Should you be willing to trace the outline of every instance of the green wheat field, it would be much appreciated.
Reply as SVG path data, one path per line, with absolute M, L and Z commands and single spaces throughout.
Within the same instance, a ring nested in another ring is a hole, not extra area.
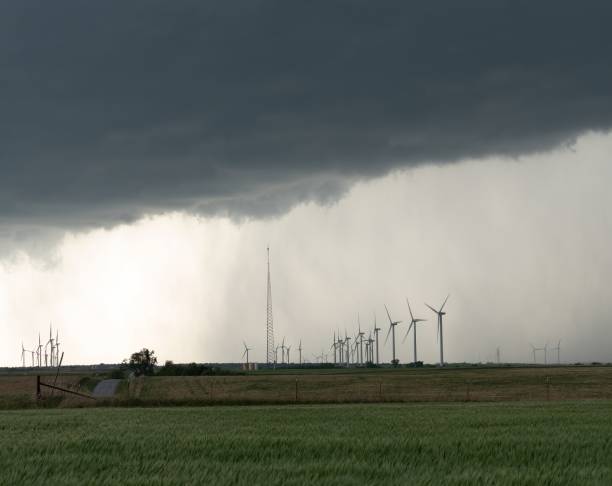
M 449 485 L 502 484 L 552 485 L 559 484 L 612 484 L 612 401 L 558 402 L 388 404 L 138 408 L 49 409 L 0 411 L 0 484 L 141 484 L 288 485 L 311 484 L 445 484 Z

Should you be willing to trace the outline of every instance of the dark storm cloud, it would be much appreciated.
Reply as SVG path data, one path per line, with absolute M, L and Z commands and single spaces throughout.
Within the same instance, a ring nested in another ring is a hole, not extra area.
M 550 148 L 588 130 L 607 130 L 612 122 L 612 8 L 608 2 L 396 1 L 145 1 L 107 0 L 98 2 L 14 0 L 0 3 L 0 221 L 56 221 L 65 224 L 92 224 L 134 218 L 144 211 L 184 208 L 205 212 L 226 211 L 236 214 L 264 214 L 282 211 L 299 200 L 334 198 L 354 179 L 380 175 L 393 168 L 491 154 L 518 154 Z

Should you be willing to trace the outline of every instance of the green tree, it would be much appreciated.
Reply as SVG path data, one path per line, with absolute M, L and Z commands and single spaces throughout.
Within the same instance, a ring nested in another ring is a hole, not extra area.
M 136 376 L 145 375 L 153 375 L 155 367 L 157 363 L 157 359 L 154 355 L 154 351 L 144 348 L 141 351 L 133 353 L 127 363 L 124 359 L 124 363 L 129 370 L 133 371 Z

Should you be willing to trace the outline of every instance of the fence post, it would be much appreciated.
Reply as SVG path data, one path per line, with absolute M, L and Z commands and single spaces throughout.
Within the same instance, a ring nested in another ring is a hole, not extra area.
M 550 378 L 548 375 L 546 378 L 546 391 L 547 401 L 551 400 L 550 399 Z
M 382 403 L 383 399 L 382 384 L 382 382 L 381 381 L 379 384 L 379 399 Z
M 296 378 L 295 383 L 295 402 L 299 401 L 298 400 L 298 381 Z
M 40 379 L 40 375 L 37 375 L 36 380 L 37 378 L 36 385 L 36 395 L 37 399 L 40 399 L 41 397 L 41 392 Z

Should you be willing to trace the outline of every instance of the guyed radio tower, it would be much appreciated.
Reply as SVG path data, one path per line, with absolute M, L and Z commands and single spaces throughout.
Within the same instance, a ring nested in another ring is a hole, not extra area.
M 275 354 L 273 325 L 272 297 L 270 271 L 270 267 L 269 246 L 267 248 L 267 339 L 267 364 L 270 365 L 275 364 Z

